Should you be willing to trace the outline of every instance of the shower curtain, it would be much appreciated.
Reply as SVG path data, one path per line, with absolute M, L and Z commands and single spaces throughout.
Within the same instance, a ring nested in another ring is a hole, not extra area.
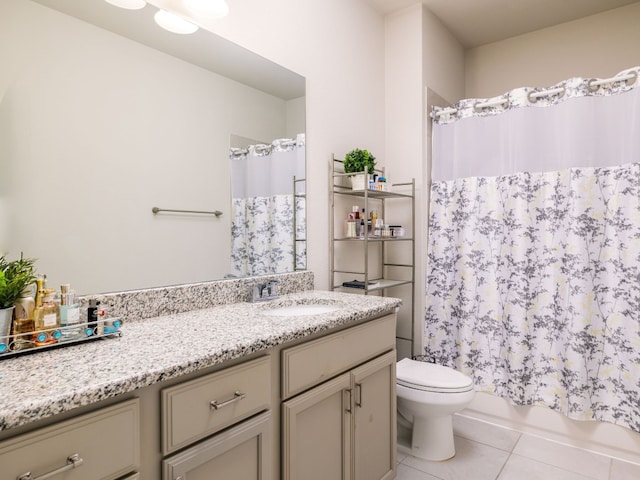
M 269 145 L 252 145 L 245 149 L 230 148 L 230 158 L 232 165 L 232 198 L 231 267 L 233 276 L 249 276 L 289 272 L 306 267 L 305 216 L 305 134 L 299 134 L 293 139 L 276 139 Z
M 429 216 L 425 330 L 425 345 L 430 356 L 473 377 L 477 389 L 507 398 L 514 404 L 546 406 L 574 419 L 608 421 L 640 432 L 640 85 L 637 66 L 604 81 L 574 78 L 547 89 L 520 88 L 493 99 L 464 100 L 447 109 L 434 109 L 432 179 Z

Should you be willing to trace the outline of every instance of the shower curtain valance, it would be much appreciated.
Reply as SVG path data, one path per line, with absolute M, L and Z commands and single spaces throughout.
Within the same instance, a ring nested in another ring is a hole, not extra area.
M 486 99 L 465 99 L 448 108 L 434 107 L 432 114 L 437 135 L 433 136 L 433 158 L 432 181 L 451 180 L 468 177 L 505 175 L 525 171 L 544 172 L 576 167 L 605 167 L 621 164 L 623 158 L 640 158 L 640 66 L 623 71 L 609 79 L 572 78 L 549 88 L 517 88 L 502 96 Z M 534 98 L 533 94 L 552 93 Z M 615 142 L 605 140 L 615 138 Z
M 604 79 L 572 78 L 546 88 L 541 87 L 537 88 L 525 87 L 514 89 L 501 96 L 481 99 L 464 99 L 449 107 L 433 107 L 432 116 L 435 123 L 440 124 L 451 123 L 461 119 L 476 116 L 488 116 L 497 114 L 509 109 L 527 107 L 542 107 L 559 104 L 572 98 L 588 96 L 607 96 L 612 94 L 626 92 L 638 85 L 638 79 L 640 72 L 640 66 L 624 70 L 610 78 Z

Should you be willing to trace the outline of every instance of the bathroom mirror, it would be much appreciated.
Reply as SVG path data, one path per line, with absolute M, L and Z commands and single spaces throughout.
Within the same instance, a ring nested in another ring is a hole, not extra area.
M 0 176 L 0 252 L 37 258 L 37 271 L 47 275 L 49 287 L 58 288 L 60 283 L 70 283 L 81 294 L 115 291 L 214 280 L 231 274 L 231 170 L 229 151 L 232 136 L 270 141 L 304 134 L 305 78 L 203 29 L 192 35 L 177 35 L 160 29 L 152 20 L 157 8 L 149 4 L 137 12 L 118 8 L 102 0 L 3 0 L 0 10 Z M 171 210 L 222 211 L 222 216 L 168 212 L 152 213 L 152 207 Z

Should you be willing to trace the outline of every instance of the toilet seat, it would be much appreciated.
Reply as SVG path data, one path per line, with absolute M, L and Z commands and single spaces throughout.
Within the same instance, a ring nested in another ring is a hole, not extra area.
M 456 393 L 465 392 L 473 390 L 473 383 L 471 378 L 466 375 L 451 368 L 435 364 L 405 358 L 398 362 L 396 366 L 396 372 L 397 384 L 409 388 L 428 392 L 443 393 Z

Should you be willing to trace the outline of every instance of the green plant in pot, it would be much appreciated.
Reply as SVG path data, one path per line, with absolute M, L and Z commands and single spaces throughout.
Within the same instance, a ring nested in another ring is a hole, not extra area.
M 10 331 L 13 309 L 16 301 L 27 287 L 35 282 L 36 278 L 34 269 L 35 259 L 25 258 L 21 255 L 20 259 L 12 261 L 7 260 L 5 256 L 0 257 L 0 343 L 2 343 L 2 337 L 8 336 Z
M 34 266 L 36 259 L 25 258 L 21 255 L 20 259 L 12 261 L 8 261 L 5 256 L 0 257 L 0 309 L 9 308 L 13 306 L 22 293 L 27 287 L 35 282 L 36 278 Z
M 365 188 L 364 183 L 364 174 L 365 172 L 371 175 L 375 173 L 375 157 L 368 150 L 355 148 L 346 154 L 343 161 L 344 169 L 345 173 L 361 173 L 362 175 L 351 176 L 352 184 L 352 188 L 355 190 L 362 190 Z

